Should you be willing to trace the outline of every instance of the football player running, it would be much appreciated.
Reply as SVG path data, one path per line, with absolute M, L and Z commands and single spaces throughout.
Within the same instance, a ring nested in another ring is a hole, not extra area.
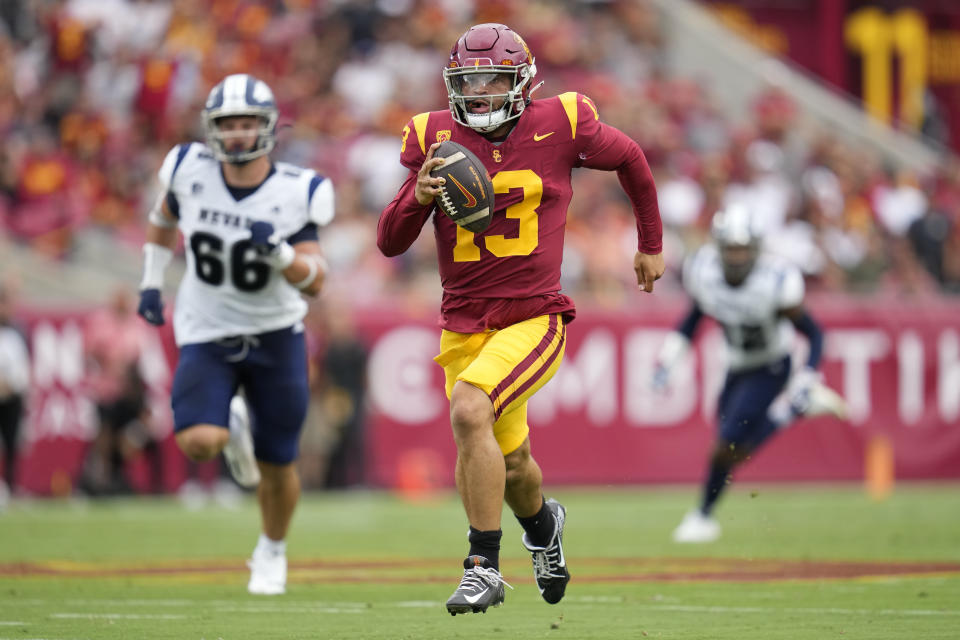
M 294 463 L 308 399 L 307 360 L 303 323 L 308 305 L 301 294 L 317 295 L 328 272 L 318 246 L 318 227 L 328 224 L 335 214 L 332 182 L 307 169 L 269 159 L 275 143 L 278 112 L 270 87 L 251 75 L 229 75 L 211 90 L 202 113 L 207 143 L 186 143 L 172 148 L 159 170 L 161 194 L 149 217 L 138 313 L 153 325 L 165 324 L 161 296 L 164 271 L 171 259 L 180 229 L 186 249 L 187 271 L 179 287 L 172 323 L 180 354 L 171 392 L 177 445 L 192 461 L 210 460 L 222 451 L 237 482 L 247 487 L 256 486 L 263 531 L 248 563 L 251 570 L 248 591 L 257 594 L 284 594 L 287 569 L 284 542 L 301 487 Z
M 558 501 L 543 499 L 541 470 L 530 453 L 527 400 L 553 376 L 563 358 L 566 328 L 576 315 L 573 300 L 560 292 L 560 271 L 567 210 L 571 197 L 571 170 L 579 166 L 616 172 L 636 215 L 639 242 L 634 264 L 639 288 L 650 293 L 665 269 L 661 251 L 661 225 L 653 179 L 642 151 L 632 138 L 601 122 L 590 98 L 574 92 L 532 101 L 535 61 L 522 37 L 503 24 L 482 24 L 471 27 L 454 45 L 444 74 L 450 109 L 414 115 L 402 132 L 401 163 L 411 171 L 394 200 L 381 212 L 377 245 L 386 256 L 396 256 L 409 248 L 430 218 L 434 226 L 442 285 L 440 354 L 434 359 L 444 369 L 452 430 L 458 453 L 454 477 L 469 523 L 469 547 L 460 583 L 445 605 L 450 614 L 480 612 L 504 602 L 504 581 L 499 569 L 502 506 L 505 501 L 523 527 L 522 544 L 532 555 L 534 574 L 542 598 L 553 605 L 562 599 L 570 577 L 562 545 L 566 511 Z M 491 225 L 479 234 L 462 229 L 434 206 L 442 179 L 429 175 L 444 159 L 432 157 L 440 142 L 448 138 L 463 145 L 477 155 L 491 175 L 496 197 Z
M 841 397 L 822 383 L 817 368 L 822 355 L 822 331 L 803 306 L 804 280 L 798 268 L 779 257 L 761 252 L 761 238 L 753 215 L 743 206 L 733 205 L 714 214 L 711 231 L 714 242 L 703 246 L 684 263 L 683 284 L 693 300 L 692 308 L 675 330 L 668 334 L 659 353 L 653 383 L 660 390 L 668 384 L 671 372 L 686 352 L 703 315 L 711 316 L 722 326 L 728 352 L 728 371 L 718 402 L 718 430 L 699 507 L 688 512 L 673 534 L 674 541 L 682 543 L 710 542 L 720 537 L 720 526 L 712 515 L 715 504 L 728 484 L 730 474 L 772 436 L 798 417 L 828 414 L 844 417 L 846 405 Z M 792 373 L 790 352 L 795 334 L 791 326 L 804 335 L 810 344 L 806 365 Z

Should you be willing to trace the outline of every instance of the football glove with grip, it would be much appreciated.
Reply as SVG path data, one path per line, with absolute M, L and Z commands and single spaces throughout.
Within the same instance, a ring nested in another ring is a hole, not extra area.
M 801 415 L 805 414 L 810 404 L 810 395 L 813 388 L 822 382 L 823 378 L 822 374 L 814 369 L 805 367 L 796 371 L 791 377 L 788 383 L 787 392 L 791 406 L 796 414 Z
M 771 417 L 776 422 L 787 424 L 796 416 L 813 417 L 825 415 L 830 415 L 842 419 L 847 419 L 848 413 L 845 399 L 838 393 L 824 384 L 822 374 L 814 369 L 805 367 L 794 373 L 788 382 L 784 393 L 771 406 Z M 789 413 L 783 416 L 782 409 L 778 408 L 781 398 L 785 399 Z
M 659 392 L 664 390 L 669 384 L 670 379 L 676 366 L 689 350 L 690 342 L 683 334 L 677 331 L 671 331 L 666 336 L 657 355 L 656 361 L 650 385 L 653 390 Z
M 276 270 L 283 270 L 290 266 L 295 258 L 295 251 L 291 245 L 284 240 L 274 229 L 271 223 L 263 221 L 256 221 L 251 226 L 250 242 L 261 258 Z
M 660 392 L 664 391 L 669 386 L 670 375 L 671 371 L 662 363 L 657 362 L 655 365 L 650 385 L 653 391 Z
M 140 299 L 137 312 L 142 317 L 149 323 L 155 326 L 161 326 L 165 324 L 163 313 L 164 307 L 160 290 L 155 288 L 149 288 L 140 291 Z

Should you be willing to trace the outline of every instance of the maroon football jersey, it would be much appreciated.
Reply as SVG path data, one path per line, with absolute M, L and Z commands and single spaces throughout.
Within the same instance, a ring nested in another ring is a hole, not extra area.
M 411 244 L 432 210 L 438 252 L 439 268 L 444 292 L 441 325 L 456 332 L 473 332 L 504 326 L 546 313 L 563 313 L 568 321 L 574 316 L 574 303 L 559 290 L 567 209 L 572 196 L 571 169 L 580 166 L 617 170 L 638 214 L 644 252 L 660 252 L 660 224 L 652 178 L 640 148 L 621 132 L 600 122 L 593 102 L 582 94 L 570 93 L 531 102 L 505 141 L 494 144 L 475 131 L 454 122 L 448 110 L 418 114 L 404 127 L 400 161 L 414 173 L 419 170 L 432 143 L 450 139 L 472 150 L 486 166 L 494 185 L 495 207 L 490 227 L 478 235 L 463 229 L 431 205 L 423 208 L 413 197 L 416 177 L 412 176 L 382 214 L 377 242 L 388 256 L 398 254 Z

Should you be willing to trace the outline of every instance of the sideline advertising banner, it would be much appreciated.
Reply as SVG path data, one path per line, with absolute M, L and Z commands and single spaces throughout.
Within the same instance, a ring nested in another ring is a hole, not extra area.
M 702 327 L 689 358 L 679 366 L 667 391 L 655 394 L 649 385 L 653 362 L 663 337 L 686 310 L 684 301 L 667 299 L 634 312 L 581 312 L 569 328 L 565 359 L 556 376 L 534 397 L 529 409 L 532 450 L 551 483 L 614 484 L 699 481 L 713 436 L 715 401 L 724 375 L 724 351 L 719 327 L 708 323 Z M 849 422 L 826 418 L 799 421 L 763 448 L 737 478 L 765 481 L 857 480 L 863 477 L 866 445 L 878 437 L 891 444 L 898 479 L 959 478 L 960 466 L 960 305 L 941 302 L 905 305 L 900 302 L 843 300 L 814 300 L 810 307 L 827 331 L 822 369 L 827 383 L 846 398 L 850 412 Z M 433 317 L 407 317 L 391 311 L 373 309 L 354 313 L 358 331 L 368 345 L 367 483 L 373 486 L 408 487 L 452 486 L 455 455 L 441 370 L 433 361 L 440 334 Z M 24 317 L 33 366 L 33 381 L 22 438 L 20 484 L 37 494 L 67 494 L 75 484 L 97 427 L 96 412 L 87 387 L 82 311 L 33 313 Z M 177 355 L 167 326 L 160 332 L 153 331 L 139 366 L 148 391 L 153 436 L 162 441 L 162 490 L 175 490 L 185 478 L 187 463 L 172 441 L 168 390 Z M 134 465 L 133 488 L 144 489 L 147 472 Z M 799 338 L 797 359 L 802 359 L 805 345 Z
M 716 398 L 723 379 L 723 337 L 715 324 L 702 327 L 691 356 L 681 365 L 665 394 L 650 390 L 651 367 L 664 336 L 686 310 L 680 301 L 636 314 L 580 312 L 568 329 L 566 355 L 557 375 L 532 400 L 529 410 L 532 451 L 551 483 L 699 482 L 713 435 Z M 895 303 L 863 304 L 844 299 L 841 305 L 813 304 L 813 311 L 825 326 L 826 342 L 822 370 L 828 384 L 846 397 L 851 415 L 848 423 L 827 417 L 797 422 L 757 455 L 738 477 L 762 480 L 855 480 L 863 477 L 865 444 L 877 436 L 891 441 L 899 479 L 960 477 L 960 315 L 956 306 L 905 306 Z M 443 484 L 451 484 L 455 456 L 440 368 L 431 360 L 436 355 L 439 330 L 429 321 L 398 321 L 395 315 L 385 319 L 369 316 L 363 324 L 371 345 L 369 381 L 372 406 L 368 435 L 370 480 L 379 486 L 433 481 L 438 474 Z

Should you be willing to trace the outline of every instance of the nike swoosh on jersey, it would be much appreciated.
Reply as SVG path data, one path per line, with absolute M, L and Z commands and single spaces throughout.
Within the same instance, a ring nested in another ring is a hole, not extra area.
M 477 205 L 477 200 L 456 178 L 451 175 L 449 175 L 450 180 L 454 183 L 467 199 L 467 203 L 465 205 L 466 208 L 471 208 Z
M 490 589 L 488 588 L 484 589 L 484 590 L 473 596 L 465 595 L 464 598 L 466 600 L 471 604 L 475 603 Z
M 534 141 L 538 141 L 542 140 L 556 132 L 550 132 L 542 135 L 535 133 L 533 137 Z

